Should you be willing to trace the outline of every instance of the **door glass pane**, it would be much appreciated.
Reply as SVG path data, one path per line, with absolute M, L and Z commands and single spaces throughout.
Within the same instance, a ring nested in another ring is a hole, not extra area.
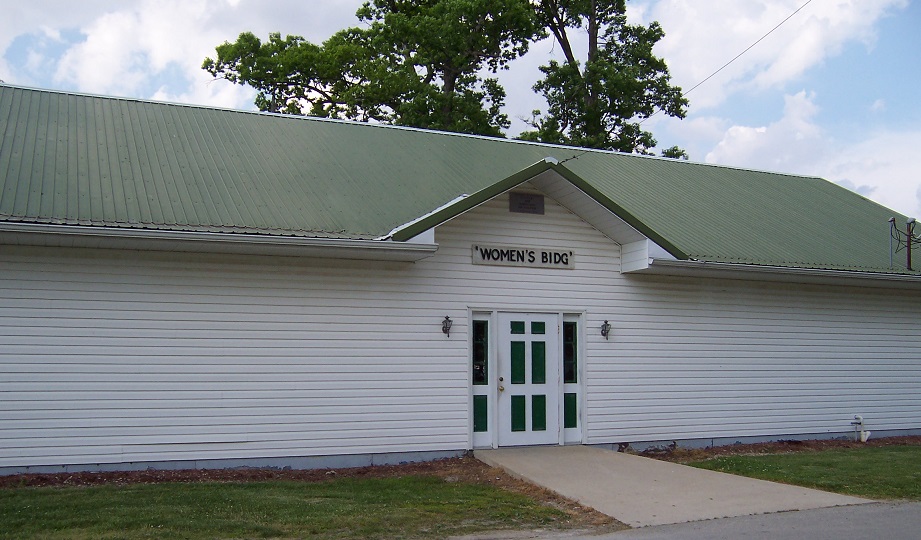
M 532 431 L 546 431 L 546 420 L 547 416 L 546 409 L 546 395 L 532 395 Z
M 484 385 L 488 384 L 488 365 L 487 361 L 488 353 L 488 321 L 473 321 L 472 366 L 472 381 L 474 385 Z
M 541 321 L 532 321 L 531 326 L 531 334 L 545 334 L 545 323 Z
M 525 363 L 525 342 L 521 341 L 513 341 L 511 344 L 511 384 L 525 384 L 525 372 L 526 368 Z
M 564 383 L 577 383 L 577 334 L 576 329 L 578 325 L 574 322 L 563 322 L 563 371 Z
M 510 321 L 510 334 L 525 334 L 525 325 L 524 321 Z
M 546 346 L 545 342 L 540 342 L 536 341 L 531 343 L 532 347 L 532 384 L 546 384 Z
M 511 431 L 515 432 L 526 431 L 526 400 L 524 395 L 517 396 L 511 396 Z
M 564 428 L 577 428 L 577 393 L 564 393 Z
M 486 432 L 488 423 L 488 411 L 487 396 L 483 395 L 473 396 L 473 432 Z

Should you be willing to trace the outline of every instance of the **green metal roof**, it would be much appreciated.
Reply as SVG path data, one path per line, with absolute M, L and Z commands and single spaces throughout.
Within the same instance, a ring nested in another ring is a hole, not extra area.
M 822 179 L 682 162 L 646 159 L 605 159 L 604 154 L 590 153 L 565 164 L 575 173 L 587 179 L 605 195 L 615 200 L 635 218 L 676 246 L 691 259 L 707 261 L 793 267 L 877 271 L 889 271 L 889 218 L 895 216 L 904 223 L 905 217 L 835 184 Z
M 746 170 L 624 154 L 393 127 L 65 93 L 0 85 L 0 221 L 329 238 L 375 239 L 424 216 L 415 228 L 435 226 L 450 210 L 432 212 L 462 195 L 491 196 L 518 182 L 547 156 L 560 161 L 551 167 L 616 214 L 680 258 L 761 265 L 889 272 L 888 218 L 899 214 L 822 179 Z

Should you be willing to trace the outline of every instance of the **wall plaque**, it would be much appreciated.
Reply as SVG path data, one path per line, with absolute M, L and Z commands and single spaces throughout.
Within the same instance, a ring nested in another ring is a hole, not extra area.
M 519 213 L 537 214 L 544 215 L 544 196 L 540 194 L 525 193 L 519 192 L 509 192 L 509 208 L 510 212 Z
M 484 245 L 472 245 L 472 264 L 487 265 L 547 268 L 570 269 L 575 269 L 574 253 L 570 251 L 541 248 Z

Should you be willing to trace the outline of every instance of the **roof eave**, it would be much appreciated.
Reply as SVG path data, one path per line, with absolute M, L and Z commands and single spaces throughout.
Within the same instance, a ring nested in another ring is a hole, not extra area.
M 913 275 L 868 271 L 841 270 L 744 264 L 693 260 L 672 260 L 653 257 L 645 268 L 624 272 L 628 275 L 659 275 L 784 282 L 829 285 L 855 286 L 879 288 L 904 288 L 921 289 L 921 275 Z
M 125 228 L 20 223 L 0 222 L 0 244 L 108 249 L 127 249 L 149 251 L 170 251 L 204 253 L 289 256 L 342 259 L 414 262 L 434 255 L 438 248 L 437 244 L 394 242 L 387 240 L 374 240 L 323 238 L 309 238 L 288 236 L 182 231 L 171 231 Z

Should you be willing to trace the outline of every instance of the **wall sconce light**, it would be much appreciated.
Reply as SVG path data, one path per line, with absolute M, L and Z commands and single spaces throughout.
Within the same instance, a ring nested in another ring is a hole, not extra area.
M 601 326 L 601 335 L 607 340 L 608 340 L 611 328 L 611 324 L 609 324 L 608 320 L 605 320 L 603 324 Z
M 450 337 L 450 332 L 453 322 L 447 315 L 442 322 L 442 332 L 448 337 Z

